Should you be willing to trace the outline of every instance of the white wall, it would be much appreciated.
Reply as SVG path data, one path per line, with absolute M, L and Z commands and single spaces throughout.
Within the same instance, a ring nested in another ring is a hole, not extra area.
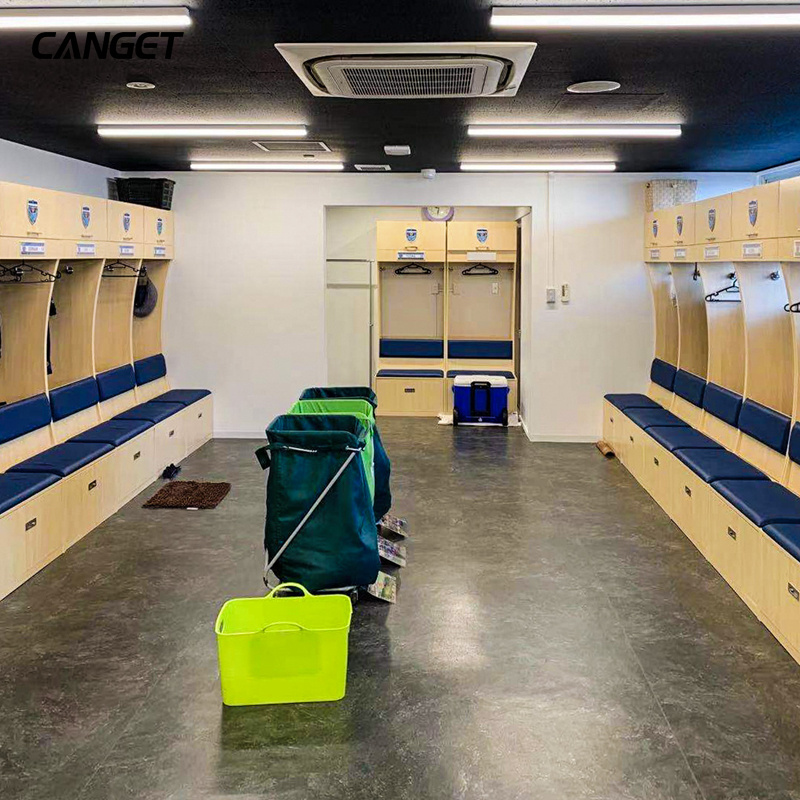
M 216 392 L 215 428 L 218 435 L 259 435 L 272 417 L 286 409 L 303 387 L 326 382 L 324 308 L 325 206 L 374 206 L 471 205 L 532 207 L 533 236 L 528 274 L 523 273 L 523 304 L 530 311 L 524 328 L 522 401 L 529 434 L 534 439 L 590 441 L 601 433 L 601 396 L 608 391 L 643 391 L 653 350 L 652 304 L 642 261 L 644 181 L 656 177 L 698 178 L 698 197 L 705 197 L 755 184 L 754 174 L 608 175 L 486 175 L 441 174 L 432 182 L 415 175 L 218 174 L 181 172 L 168 175 L 176 180 L 176 258 L 168 283 L 165 319 L 165 349 L 174 386 L 207 386 Z M 547 284 L 571 284 L 572 303 L 551 308 L 544 303 Z M 346 241 L 331 249 L 345 253 Z
M 119 172 L 97 165 L 29 147 L 0 139 L 0 180 L 60 191 L 72 192 L 107 198 L 107 179 L 119 176 Z

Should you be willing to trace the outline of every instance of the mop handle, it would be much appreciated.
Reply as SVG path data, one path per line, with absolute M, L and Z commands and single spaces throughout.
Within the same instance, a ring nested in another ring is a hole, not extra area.
M 278 560 L 300 531 L 322 501 L 338 480 L 341 475 L 359 451 L 354 449 L 347 458 L 322 492 L 275 555 L 272 560 L 265 563 L 264 573 L 265 581 L 270 570 Z M 270 557 L 267 551 L 265 562 Z

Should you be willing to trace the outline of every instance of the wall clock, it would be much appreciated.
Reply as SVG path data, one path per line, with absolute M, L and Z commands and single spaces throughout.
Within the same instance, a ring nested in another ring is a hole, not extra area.
M 455 208 L 450 206 L 428 206 L 423 208 L 423 215 L 426 220 L 431 221 L 444 221 L 444 222 L 452 220 L 454 216 Z

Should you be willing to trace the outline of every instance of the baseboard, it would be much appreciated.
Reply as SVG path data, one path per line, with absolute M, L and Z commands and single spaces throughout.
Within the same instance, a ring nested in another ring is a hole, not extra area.
M 266 437 L 264 431 L 223 431 L 215 430 L 212 438 L 221 439 L 255 439 L 264 440 Z
M 526 431 L 526 434 L 531 442 L 540 443 L 589 443 L 594 444 L 598 440 L 598 436 L 568 435 L 532 435 Z

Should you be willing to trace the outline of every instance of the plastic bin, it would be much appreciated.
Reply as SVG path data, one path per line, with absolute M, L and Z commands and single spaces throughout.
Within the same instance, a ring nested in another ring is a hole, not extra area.
M 507 407 L 509 390 L 507 378 L 501 376 L 481 375 L 458 375 L 454 378 L 453 387 L 454 402 L 453 421 L 455 425 L 462 423 L 494 423 L 504 425 L 508 425 L 508 412 Z
M 287 583 L 277 587 L 265 597 L 234 599 L 226 601 L 215 623 L 223 704 L 230 706 L 329 701 L 339 700 L 345 696 L 348 652 L 348 640 L 352 608 L 350 598 L 344 595 L 313 596 L 301 584 Z M 278 596 L 288 588 L 298 589 L 302 595 Z
M 166 210 L 171 210 L 174 191 L 175 181 L 168 179 L 142 178 L 117 178 L 115 181 L 117 197 L 120 201 L 133 203 Z

